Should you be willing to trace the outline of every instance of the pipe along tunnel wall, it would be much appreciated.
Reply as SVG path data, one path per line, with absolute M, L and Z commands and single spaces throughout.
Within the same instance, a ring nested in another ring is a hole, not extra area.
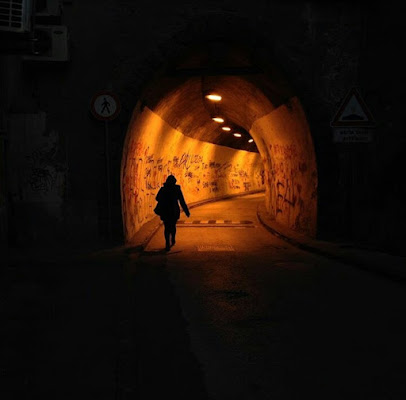
M 260 153 L 238 150 L 194 139 L 173 128 L 156 113 L 147 107 L 141 109 L 139 104 L 135 109 L 125 139 L 121 171 L 121 187 L 123 220 L 125 243 L 132 244 L 137 233 L 143 225 L 155 218 L 153 211 L 156 204 L 155 195 L 169 174 L 174 174 L 182 188 L 187 204 L 232 195 L 242 194 L 265 189 L 267 209 L 277 221 L 295 230 L 314 236 L 316 232 L 317 210 L 317 171 L 312 140 L 304 113 L 298 100 L 294 98 L 254 122 L 250 132 L 256 143 Z

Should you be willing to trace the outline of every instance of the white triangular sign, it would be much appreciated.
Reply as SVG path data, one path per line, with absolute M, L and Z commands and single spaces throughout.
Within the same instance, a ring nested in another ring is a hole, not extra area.
M 372 116 L 365 103 L 358 92 L 354 87 L 349 92 L 345 98 L 331 123 L 331 126 L 374 126 L 374 120 Z
M 363 110 L 362 106 L 361 105 L 356 98 L 355 95 L 352 95 L 341 114 L 338 119 L 338 121 L 368 121 L 368 118 Z

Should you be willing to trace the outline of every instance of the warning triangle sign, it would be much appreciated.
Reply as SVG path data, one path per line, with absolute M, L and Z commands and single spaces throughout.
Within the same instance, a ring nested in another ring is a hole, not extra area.
M 357 127 L 367 127 L 367 126 L 371 127 L 375 125 L 375 121 L 372 115 L 358 91 L 353 87 L 348 93 L 344 99 L 331 123 L 331 127 L 340 127 L 344 126 Z

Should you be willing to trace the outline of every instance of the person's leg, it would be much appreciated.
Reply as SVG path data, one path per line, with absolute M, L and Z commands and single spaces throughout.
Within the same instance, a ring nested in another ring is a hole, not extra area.
M 169 221 L 164 221 L 164 234 L 166 245 L 166 250 L 169 250 L 170 246 L 170 239 L 171 229 Z
M 176 241 L 175 239 L 176 235 L 176 221 L 174 221 L 173 225 L 171 227 L 171 244 L 172 246 L 175 245 Z

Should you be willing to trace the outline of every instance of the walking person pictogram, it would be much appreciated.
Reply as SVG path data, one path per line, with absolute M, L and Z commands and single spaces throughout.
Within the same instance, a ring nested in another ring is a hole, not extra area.
M 113 93 L 105 91 L 101 91 L 96 93 L 93 97 L 91 101 L 91 106 L 90 110 L 95 118 L 104 121 L 111 121 L 115 119 L 118 115 L 121 108 L 119 100 L 117 96 Z
M 105 110 L 107 110 L 107 114 L 110 114 L 110 102 L 105 98 L 107 97 L 104 97 L 103 102 L 101 105 L 102 106 L 101 113 L 104 114 L 105 112 Z

